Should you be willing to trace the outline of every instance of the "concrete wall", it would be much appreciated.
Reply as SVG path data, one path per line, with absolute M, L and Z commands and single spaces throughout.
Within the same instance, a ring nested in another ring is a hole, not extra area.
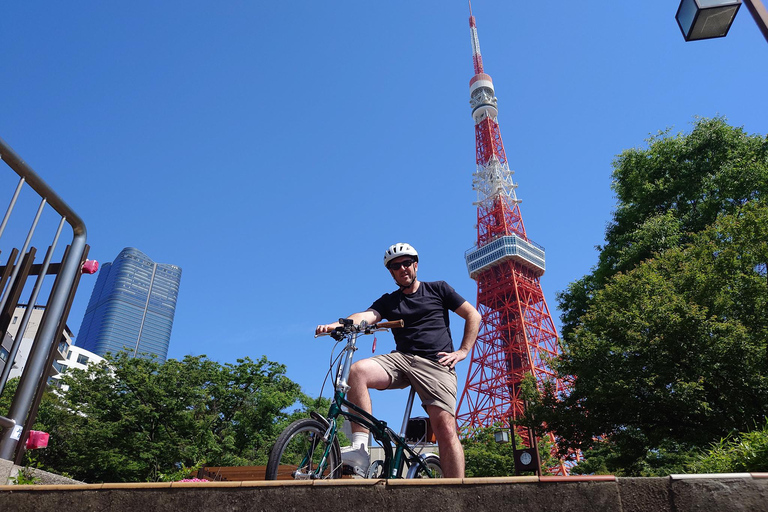
M 557 477 L 520 477 L 472 479 L 414 480 L 351 480 L 291 482 L 231 482 L 68 485 L 0 486 L 0 509 L 21 512 L 48 510 L 80 512 L 84 510 L 120 512 L 143 510 L 198 512 L 300 511 L 335 512 L 342 510 L 432 510 L 444 512 L 495 512 L 529 510 L 553 512 L 675 512 L 768 511 L 768 474 L 740 474 L 736 475 L 716 475 L 674 476 L 669 478 Z
M 42 485 L 68 485 L 73 484 L 80 485 L 84 485 L 83 483 L 63 476 L 36 469 L 30 469 L 32 476 L 37 479 L 37 484 Z M 22 468 L 14 465 L 12 461 L 0 459 L 0 482 L 9 485 L 13 484 L 14 480 Z M 7 487 L 0 484 L 0 489 Z

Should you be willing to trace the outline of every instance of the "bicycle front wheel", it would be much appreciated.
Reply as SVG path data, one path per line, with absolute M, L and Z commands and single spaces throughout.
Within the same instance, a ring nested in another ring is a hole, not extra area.
M 427 474 L 424 469 L 423 466 L 415 462 L 408 468 L 407 478 L 442 478 L 443 476 L 440 460 L 438 455 L 433 454 L 428 454 L 424 456 L 423 461 L 431 474 Z
M 341 478 L 341 454 L 336 435 L 330 442 L 323 439 L 326 429 L 319 421 L 307 418 L 298 420 L 289 425 L 278 437 L 270 454 L 266 470 L 266 480 L 294 479 L 298 480 L 307 479 L 322 479 Z

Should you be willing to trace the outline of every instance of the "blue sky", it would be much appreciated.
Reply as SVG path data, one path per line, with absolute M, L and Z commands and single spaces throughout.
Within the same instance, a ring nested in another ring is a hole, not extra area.
M 467 2 L 447 0 L 368 2 L 143 1 L 130 2 L 15 2 L 4 6 L 0 26 L 1 136 L 85 219 L 92 258 L 110 262 L 125 246 L 137 247 L 158 262 L 181 265 L 183 274 L 169 357 L 201 353 L 221 362 L 264 355 L 288 366 L 288 375 L 316 395 L 328 364 L 330 339 L 313 339 L 313 327 L 364 308 L 394 285 L 380 262 L 386 246 L 405 240 L 421 251 L 420 279 L 445 279 L 474 304 L 477 286 L 467 275 L 462 254 L 475 243 L 474 131 L 468 103 L 468 81 L 473 76 Z M 555 295 L 592 268 L 615 202 L 611 189 L 611 161 L 624 149 L 640 146 L 658 130 L 688 131 L 695 116 L 723 115 L 749 133 L 767 134 L 768 45 L 744 7 L 726 38 L 685 44 L 675 21 L 676 1 L 521 2 L 477 0 L 473 4 L 486 71 L 494 78 L 502 133 L 529 237 L 546 248 L 547 271 L 541 282 L 556 324 L 560 325 Z M 394 426 L 401 424 L 402 394 L 374 394 L 375 409 Z M 84 276 L 68 324 L 77 332 L 96 276 Z M 6 168 L 0 190 L 9 200 L 15 180 Z M 377 352 L 388 351 L 392 338 L 380 334 Z M 17 245 L 13 225 L 1 243 Z M 462 384 L 469 361 L 458 368 Z M 358 355 L 371 353 L 368 339 Z

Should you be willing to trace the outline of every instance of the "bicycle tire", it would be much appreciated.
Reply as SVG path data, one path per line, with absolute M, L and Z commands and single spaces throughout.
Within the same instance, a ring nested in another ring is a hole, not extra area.
M 443 474 L 440 460 L 438 455 L 434 454 L 426 454 L 423 459 L 423 462 L 432 473 L 431 476 L 426 473 L 421 465 L 417 463 L 415 463 L 409 467 L 406 479 L 407 478 L 442 478 Z
M 265 480 L 279 480 L 330 479 L 341 478 L 341 453 L 336 435 L 330 442 L 324 440 L 323 437 L 327 429 L 317 420 L 307 418 L 298 420 L 290 424 L 278 437 L 271 451 L 266 469 Z M 327 452 L 327 457 L 323 460 Z

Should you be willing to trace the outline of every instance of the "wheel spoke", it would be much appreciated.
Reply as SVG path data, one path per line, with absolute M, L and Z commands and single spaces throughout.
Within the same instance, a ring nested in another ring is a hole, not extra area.
M 270 456 L 267 472 L 267 479 L 313 479 L 336 478 L 340 477 L 340 454 L 337 441 L 328 442 L 323 439 L 325 430 L 321 424 L 315 420 L 305 419 L 293 423 L 279 436 Z

